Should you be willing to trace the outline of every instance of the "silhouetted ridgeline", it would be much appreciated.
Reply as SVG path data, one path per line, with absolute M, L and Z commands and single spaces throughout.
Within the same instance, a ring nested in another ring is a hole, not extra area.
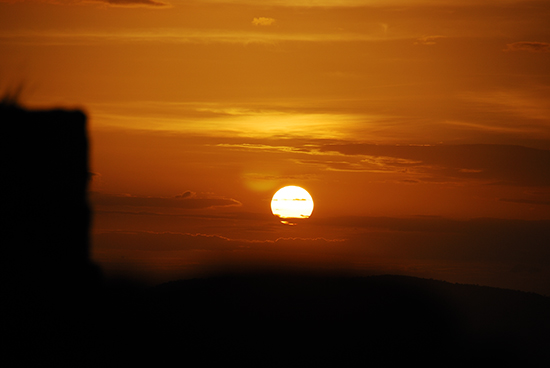
M 89 260 L 89 210 L 86 200 L 88 177 L 88 147 L 85 115 L 78 111 L 28 111 L 6 103 L 0 105 L 5 183 L 2 200 L 3 309 L 2 313 L 5 360 L 19 366 L 43 366 L 100 367 L 136 364 L 153 366 L 186 365 L 191 367 L 232 365 L 261 367 L 326 366 L 386 366 L 394 363 L 451 366 L 521 363 L 530 366 L 546 366 L 550 344 L 550 298 L 530 293 L 399 276 L 339 277 L 325 275 L 271 274 L 223 275 L 210 278 L 176 281 L 148 289 L 138 289 L 112 284 L 101 284 L 98 270 Z
M 204 279 L 187 280 L 168 283 L 153 288 L 148 295 L 152 330 L 163 325 L 157 336 L 179 334 L 179 340 L 167 340 L 162 343 L 175 349 L 182 341 L 196 353 L 216 364 L 222 363 L 221 357 L 237 356 L 243 362 L 253 366 L 340 366 L 420 362 L 424 365 L 456 366 L 484 361 L 489 364 L 520 363 L 537 365 L 538 359 L 550 357 L 550 298 L 532 293 L 401 276 L 337 277 L 330 276 L 256 274 L 252 275 L 228 275 Z M 219 355 L 211 356 L 209 352 L 214 345 Z

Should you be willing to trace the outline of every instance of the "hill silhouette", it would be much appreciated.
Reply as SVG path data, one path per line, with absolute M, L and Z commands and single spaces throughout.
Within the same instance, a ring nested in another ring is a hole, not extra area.
M 209 366 L 228 365 L 269 367 L 379 365 L 420 363 L 424 365 L 504 364 L 517 363 L 536 365 L 546 358 L 550 347 L 550 298 L 532 293 L 393 275 L 361 277 L 279 273 L 222 274 L 207 278 L 175 281 L 150 288 L 142 288 L 101 278 L 99 270 L 89 259 L 89 232 L 90 210 L 87 205 L 88 155 L 85 114 L 78 111 L 28 111 L 12 104 L 2 103 L 0 111 L 4 132 L 2 137 L 8 186 L 3 195 L 6 230 L 3 234 L 3 306 L 2 327 L 7 361 L 19 366 L 52 364 L 75 367 L 117 366 L 131 364 Z
M 148 291 L 149 309 L 156 326 L 168 326 L 171 331 L 194 331 L 186 336 L 180 332 L 180 336 L 196 351 L 204 350 L 206 357 L 211 347 L 217 345 L 223 356 L 236 355 L 241 362 L 263 366 L 294 366 L 313 365 L 328 366 L 351 365 L 357 362 L 370 363 L 405 363 L 419 360 L 427 364 L 458 364 L 482 357 L 493 362 L 535 362 L 548 346 L 548 332 L 550 328 L 550 299 L 536 294 L 480 286 L 451 284 L 446 282 L 394 275 L 359 277 L 342 277 L 317 275 L 250 274 L 246 275 L 225 275 L 211 278 L 180 281 L 161 285 Z M 213 357 L 213 363 L 222 363 Z

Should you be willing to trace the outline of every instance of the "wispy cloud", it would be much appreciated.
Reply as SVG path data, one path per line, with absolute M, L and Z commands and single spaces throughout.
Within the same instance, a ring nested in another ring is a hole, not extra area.
M 348 144 L 344 145 L 327 145 L 320 148 L 321 152 L 334 151 L 349 155 L 360 156 L 365 156 L 364 162 L 375 165 L 382 170 L 392 171 L 399 171 L 405 169 L 410 174 L 414 173 L 439 177 L 473 180 L 478 180 L 507 185 L 544 186 L 550 186 L 550 151 L 516 146 L 478 144 L 474 145 L 403 146 L 360 144 Z
M 232 143 L 221 143 L 216 146 L 225 147 L 238 150 L 243 150 L 247 151 L 252 150 L 256 150 L 276 152 L 296 153 L 317 154 L 321 154 L 314 147 L 294 146 L 262 144 L 246 143 L 240 143 L 236 144 Z
M 91 201 L 96 205 L 114 207 L 121 206 L 128 207 L 153 207 L 179 209 L 199 209 L 216 207 L 241 206 L 240 202 L 234 199 L 210 196 L 201 196 L 189 191 L 174 197 L 158 197 L 146 196 L 122 195 L 108 194 L 96 192 L 91 192 Z
M 0 32 L 0 43 L 36 44 L 65 44 L 69 45 L 96 44 L 124 42 L 156 42 L 180 44 L 227 43 L 232 44 L 277 44 L 281 42 L 348 42 L 352 41 L 363 42 L 376 42 L 382 39 L 380 35 L 348 32 L 335 33 L 331 32 L 293 32 L 289 33 L 281 32 L 271 32 L 205 29 L 182 28 L 177 30 L 171 29 L 157 29 L 153 30 L 141 29 L 130 31 L 106 32 L 101 31 L 77 32 L 71 30 L 66 32 L 52 31 L 29 32 L 25 31 L 8 31 Z M 115 6 L 147 6 L 141 3 L 121 5 Z M 148 5 L 159 9 L 169 5 Z
M 441 2 L 434 0 L 318 0 L 314 1 L 308 0 L 266 0 L 261 3 L 276 6 L 316 7 L 375 7 L 400 6 L 423 5 L 440 5 Z M 478 5 L 497 4 L 502 1 L 496 0 L 446 0 L 445 5 L 463 6 Z M 234 3 L 236 0 L 201 0 L 205 2 L 216 3 Z M 257 5 L 256 0 L 239 0 L 238 3 Z M 515 0 L 518 2 L 527 2 L 531 0 Z
M 363 116 L 342 113 L 301 111 L 299 109 L 257 106 L 253 104 L 241 107 L 237 106 L 230 106 L 224 103 L 192 103 L 174 104 L 162 102 L 152 103 L 146 102 L 132 103 L 116 106 L 117 112 L 108 104 L 94 105 L 94 116 L 106 123 L 111 121 L 127 128 L 127 121 L 133 121 L 132 125 L 135 129 L 162 130 L 185 132 L 191 132 L 195 134 L 240 137 L 251 137 L 272 138 L 309 137 L 313 136 L 318 139 L 325 138 L 329 139 L 349 137 L 356 122 L 364 118 Z M 289 150 L 281 145 L 271 146 L 265 146 L 260 143 L 247 146 L 248 149 L 264 149 Z M 302 147 L 302 151 L 308 151 L 308 147 Z M 151 125 L 151 120 L 156 122 L 155 126 Z
M 373 168 L 368 165 L 364 165 L 360 162 L 355 162 L 351 160 L 341 160 L 337 161 L 328 159 L 329 160 L 321 160 L 323 159 L 315 160 L 307 160 L 304 159 L 300 160 L 293 160 L 301 164 L 314 165 L 319 165 L 330 171 L 353 172 L 387 172 L 389 168 L 385 168 L 385 170 L 381 170 L 380 168 Z
M 157 8 L 162 7 L 170 7 L 171 5 L 167 2 L 152 0 L 0 0 L 0 2 L 42 2 L 61 5 L 74 5 L 94 3 L 105 3 L 111 6 L 120 7 L 153 7 Z
M 519 51 L 540 52 L 550 52 L 550 43 L 544 42 L 539 42 L 521 41 L 523 42 L 518 42 L 507 44 L 507 48 L 503 51 Z
M 542 86 L 535 86 L 522 90 L 509 90 L 503 89 L 496 91 L 482 91 L 463 93 L 461 97 L 468 105 L 472 112 L 477 114 L 475 118 L 466 116 L 460 121 L 447 121 L 447 123 L 467 128 L 511 134 L 524 134 L 546 139 L 550 138 L 548 127 L 550 123 L 550 104 L 547 97 L 548 93 L 548 87 Z M 491 119 L 483 119 L 484 115 L 491 116 Z
M 440 39 L 445 38 L 445 36 L 435 35 L 433 36 L 425 36 L 417 39 L 414 43 L 416 45 L 435 45 L 437 40 Z
M 136 6 L 157 7 L 165 7 L 169 6 L 169 4 L 164 2 L 152 0 L 96 0 L 94 1 L 104 2 L 109 4 L 113 6 L 121 6 L 128 7 L 128 6 L 132 7 Z

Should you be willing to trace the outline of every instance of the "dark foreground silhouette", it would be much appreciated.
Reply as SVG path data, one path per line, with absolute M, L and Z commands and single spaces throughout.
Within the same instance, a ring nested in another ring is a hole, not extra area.
M 185 365 L 193 367 L 231 365 L 264 367 L 386 365 L 397 363 L 447 366 L 516 363 L 545 366 L 550 348 L 550 298 L 530 293 L 391 275 L 363 277 L 278 273 L 222 274 L 208 278 L 177 281 L 146 289 L 102 279 L 98 268 L 90 262 L 88 254 L 89 211 L 86 201 L 88 170 L 86 116 L 78 111 L 27 111 L 4 102 L 0 112 L 3 127 L 2 142 L 6 164 L 7 189 L 3 192 L 3 259 L 2 332 L 6 362 L 11 366 L 43 366 L 49 364 L 76 367 L 116 366 L 131 364 L 158 366 Z

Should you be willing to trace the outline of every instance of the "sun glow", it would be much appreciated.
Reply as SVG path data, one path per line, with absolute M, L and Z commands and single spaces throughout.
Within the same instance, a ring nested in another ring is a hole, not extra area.
M 282 219 L 301 218 L 309 218 L 314 208 L 314 203 L 310 194 L 303 188 L 296 186 L 287 186 L 282 188 L 276 192 L 272 199 L 271 204 L 272 213 Z M 286 221 L 282 221 L 283 223 L 287 223 Z

